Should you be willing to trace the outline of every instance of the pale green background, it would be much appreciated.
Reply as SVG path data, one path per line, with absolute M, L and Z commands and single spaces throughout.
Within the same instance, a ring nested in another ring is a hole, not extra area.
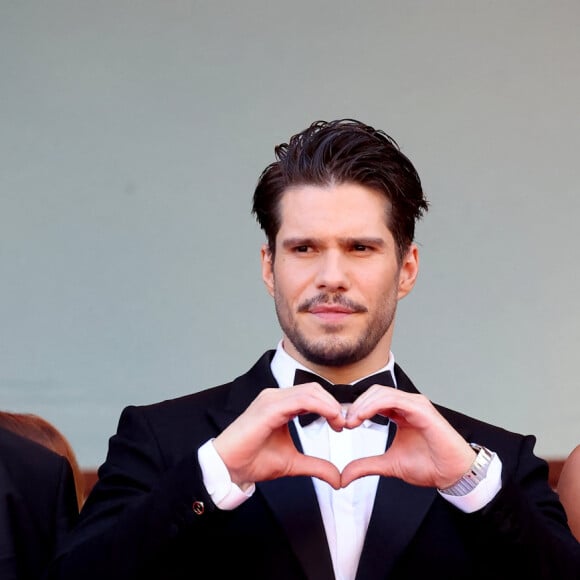
M 70 439 L 84 468 L 100 465 L 123 406 L 133 403 L 149 403 L 224 382 L 244 372 L 264 350 L 275 345 L 280 335 L 271 302 L 259 278 L 259 251 L 262 235 L 250 214 L 251 195 L 260 171 L 273 159 L 273 146 L 318 118 L 355 117 L 388 131 L 415 163 L 433 207 L 417 230 L 422 270 L 415 291 L 401 303 L 393 347 L 396 357 L 419 387 L 434 400 L 515 431 L 538 434 L 537 452 L 547 458 L 564 456 L 580 439 L 577 376 L 580 341 L 580 230 L 578 226 L 580 167 L 580 3 L 573 1 L 320 1 L 0 0 L 0 407 L 39 413 L 55 423 Z

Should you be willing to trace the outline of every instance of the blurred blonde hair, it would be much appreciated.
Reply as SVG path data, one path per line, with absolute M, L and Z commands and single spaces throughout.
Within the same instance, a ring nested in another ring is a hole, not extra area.
M 84 478 L 79 466 L 76 456 L 71 445 L 67 439 L 55 426 L 45 419 L 33 413 L 19 413 L 4 411 L 0 410 L 0 426 L 34 441 L 42 445 L 67 458 L 71 466 L 74 478 L 79 509 L 85 501 L 85 493 Z

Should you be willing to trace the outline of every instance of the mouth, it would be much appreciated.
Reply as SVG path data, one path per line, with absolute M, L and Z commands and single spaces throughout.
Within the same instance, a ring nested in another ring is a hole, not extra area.
M 320 295 L 306 301 L 299 307 L 298 312 L 306 313 L 313 316 L 318 320 L 328 323 L 339 323 L 345 321 L 346 318 L 354 314 L 366 312 L 366 308 L 362 305 L 358 304 L 344 296 L 339 296 L 334 299 L 326 295 Z
M 318 318 L 326 322 L 338 322 L 342 321 L 347 317 L 351 315 L 355 312 L 353 309 L 338 305 L 317 305 L 308 310 L 309 314 L 313 315 Z
M 310 308 L 308 311 L 313 314 L 322 314 L 320 315 L 329 314 L 350 314 L 354 312 L 354 309 L 341 305 L 336 305 L 320 304 Z

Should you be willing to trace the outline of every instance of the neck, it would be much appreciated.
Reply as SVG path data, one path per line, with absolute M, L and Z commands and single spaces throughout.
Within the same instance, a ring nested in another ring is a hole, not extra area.
M 378 345 L 371 354 L 359 361 L 342 366 L 323 365 L 312 362 L 300 354 L 286 338 L 283 339 L 283 347 L 286 352 L 296 360 L 313 372 L 333 383 L 347 384 L 355 382 L 366 376 L 373 374 L 384 368 L 389 363 L 390 355 L 390 349 Z

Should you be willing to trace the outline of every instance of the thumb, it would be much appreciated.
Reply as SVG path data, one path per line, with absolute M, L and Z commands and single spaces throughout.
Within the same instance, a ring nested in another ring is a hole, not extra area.
M 335 465 L 326 460 L 310 456 L 302 455 L 295 463 L 290 475 L 296 476 L 301 475 L 315 477 L 326 482 L 335 489 L 340 489 L 341 485 L 341 474 Z
M 384 461 L 381 456 L 374 456 L 370 457 L 366 457 L 354 460 L 347 464 L 343 470 L 341 476 L 341 487 L 346 487 L 355 480 L 368 475 L 386 475 L 384 468 Z

